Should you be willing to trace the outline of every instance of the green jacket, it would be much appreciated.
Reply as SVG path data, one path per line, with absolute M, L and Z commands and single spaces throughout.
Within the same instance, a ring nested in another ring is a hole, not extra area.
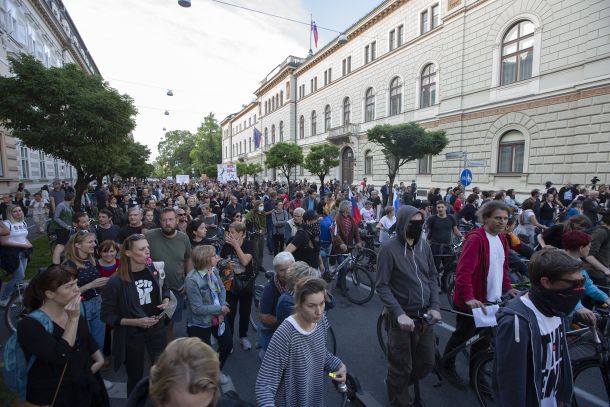
M 250 231 L 255 231 L 257 232 L 262 231 L 262 233 L 266 233 L 266 217 L 264 213 L 260 213 L 254 210 L 250 210 L 245 216 L 247 228 Z

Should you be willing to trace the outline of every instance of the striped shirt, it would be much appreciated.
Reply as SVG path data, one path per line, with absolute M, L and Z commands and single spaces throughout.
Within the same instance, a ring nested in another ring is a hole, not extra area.
M 284 320 L 274 333 L 266 353 L 261 367 L 258 373 L 255 390 L 258 407 L 317 407 L 325 405 L 324 396 L 324 390 L 325 372 L 332 372 L 337 371 L 341 364 L 341 360 L 329 352 L 326 347 L 326 340 L 328 323 L 325 315 L 310 333 L 305 331 L 299 326 L 294 317 L 290 316 Z

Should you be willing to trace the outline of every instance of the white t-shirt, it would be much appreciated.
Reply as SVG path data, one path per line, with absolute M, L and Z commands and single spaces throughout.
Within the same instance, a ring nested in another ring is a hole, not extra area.
M 487 279 L 487 302 L 496 302 L 500 300 L 502 295 L 502 285 L 503 279 L 505 254 L 503 245 L 498 235 L 494 236 L 486 232 L 486 236 L 489 243 L 489 265 Z
M 380 220 L 381 225 L 382 223 L 383 228 L 380 232 L 379 239 L 380 242 L 383 242 L 389 239 L 390 235 L 387 231 L 396 223 L 396 219 L 395 215 L 391 220 L 386 216 L 383 216 Z
M 562 346 L 560 329 L 561 321 L 560 317 L 547 317 L 538 310 L 526 294 L 520 297 L 522 302 L 534 312 L 540 329 L 542 348 L 541 352 L 542 358 L 541 362 L 539 366 L 542 370 L 543 379 L 542 384 L 542 399 L 540 402 L 540 407 L 556 407 L 557 403 L 556 396 L 558 388 L 558 383 L 561 372 L 560 369 L 562 359 L 561 346 Z
M 28 228 L 26 222 L 18 222 L 14 224 L 7 220 L 3 222 L 7 228 L 9 228 L 10 232 L 8 240 L 13 243 L 22 244 L 27 244 Z

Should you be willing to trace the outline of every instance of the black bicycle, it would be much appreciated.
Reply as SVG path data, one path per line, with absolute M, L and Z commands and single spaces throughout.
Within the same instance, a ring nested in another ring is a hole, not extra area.
M 367 392 L 363 389 L 358 379 L 348 373 L 346 377 L 346 382 L 343 384 L 333 383 L 337 391 L 342 394 L 342 398 L 340 406 L 343 407 L 349 404 L 358 407 L 381 407 L 381 404 L 377 401 Z
M 608 407 L 610 398 L 610 311 L 606 308 L 597 308 L 595 312 L 598 320 L 597 325 L 586 329 L 569 332 L 566 335 L 569 343 L 571 356 L 573 347 L 581 345 L 593 344 L 594 348 L 593 354 L 577 359 L 572 359 L 572 366 L 574 385 L 573 406 L 593 406 Z
M 372 271 L 376 269 L 376 256 L 372 250 L 364 248 L 352 248 L 345 254 L 332 254 L 328 255 L 321 252 L 321 256 L 333 257 L 338 259 L 344 257 L 337 265 L 326 273 L 323 277 L 329 282 L 338 277 L 341 270 L 345 275 L 345 287 L 342 287 L 340 291 L 343 296 L 347 297 L 349 301 L 355 304 L 360 305 L 367 303 L 373 298 L 375 290 L 375 281 L 372 276 Z
M 443 382 L 443 376 L 441 372 L 441 368 L 446 360 L 455 358 L 458 354 L 462 353 L 466 355 L 469 360 L 472 360 L 470 372 L 470 382 L 481 407 L 491 406 L 493 401 L 492 384 L 495 328 L 496 327 L 482 328 L 474 335 L 451 351 L 444 355 L 441 354 L 438 348 L 435 351 L 435 366 L 433 372 L 436 375 L 438 382 L 435 387 L 441 386 Z M 387 358 L 387 333 L 384 322 L 385 316 L 383 311 L 377 321 L 377 331 L 378 341 L 383 353 Z M 482 341 L 490 345 L 486 349 L 482 350 L 471 356 L 469 351 L 474 344 Z M 414 405 L 421 405 L 421 400 L 419 388 L 419 383 L 414 383 Z M 417 318 L 416 322 L 430 324 L 432 319 L 426 314 Z M 472 317 L 471 314 L 463 313 L 450 309 L 441 307 L 441 310 L 452 313 L 466 315 Z

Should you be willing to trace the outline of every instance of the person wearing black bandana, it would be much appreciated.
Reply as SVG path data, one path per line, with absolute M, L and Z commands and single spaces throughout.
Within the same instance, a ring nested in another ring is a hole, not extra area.
M 569 405 L 572 399 L 573 385 L 570 357 L 566 340 L 564 317 L 572 312 L 584 293 L 585 279 L 582 274 L 582 263 L 562 250 L 548 248 L 535 253 L 530 260 L 529 269 L 531 288 L 529 292 L 508 302 L 497 314 L 498 323 L 494 359 L 493 387 L 496 401 L 499 406 L 554 406 Z
M 320 255 L 320 244 L 319 240 L 320 234 L 320 229 L 319 216 L 315 210 L 307 210 L 303 216 L 303 223 L 301 227 L 296 233 L 290 244 L 286 248 L 287 251 L 293 254 L 295 261 L 305 261 L 311 268 L 319 269 L 321 273 L 325 272 L 324 263 Z

